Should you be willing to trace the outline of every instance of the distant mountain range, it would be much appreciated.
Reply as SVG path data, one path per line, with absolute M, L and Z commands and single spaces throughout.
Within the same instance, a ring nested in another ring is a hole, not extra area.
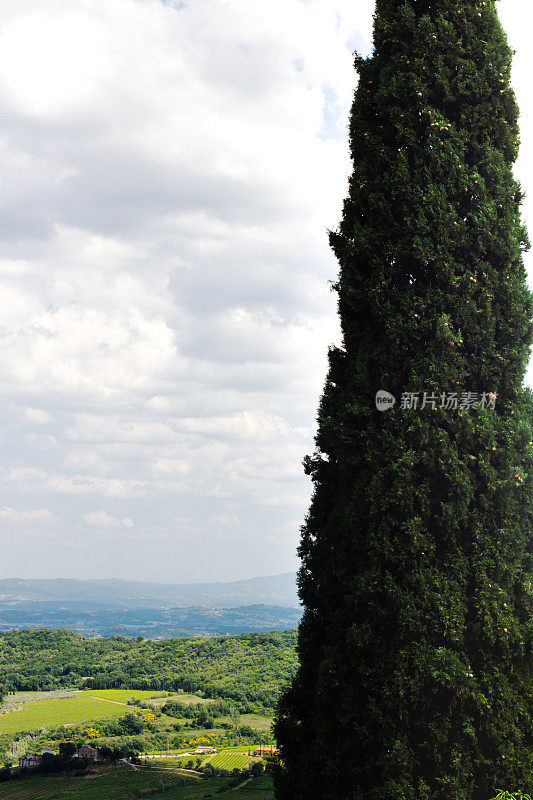
M 294 572 L 285 574 L 226 583 L 181 584 L 177 585 L 138 582 L 115 579 L 89 580 L 59 579 L 0 579 L 0 629 L 68 628 L 90 636 L 143 636 L 149 638 L 165 638 L 177 636 L 233 634 L 267 630 L 284 629 L 296 626 L 301 616 Z
M 280 575 L 256 578 L 225 583 L 164 584 L 114 579 L 78 580 L 70 579 L 0 579 L 0 606 L 25 601 L 84 601 L 124 605 L 131 607 L 158 607 L 162 608 L 196 606 L 211 608 L 226 608 L 242 605 L 263 604 L 294 607 L 299 605 L 297 594 L 295 573 L 285 573 Z

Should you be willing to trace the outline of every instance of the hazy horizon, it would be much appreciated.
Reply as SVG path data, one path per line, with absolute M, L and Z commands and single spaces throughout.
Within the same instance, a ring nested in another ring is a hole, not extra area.
M 297 576 L 295 570 L 269 575 L 264 575 L 248 576 L 231 580 L 203 581 L 154 581 L 112 576 L 108 577 L 91 576 L 83 578 L 78 578 L 66 576 L 26 577 L 22 577 L 18 575 L 6 576 L 0 576 L 0 582 L 7 581 L 64 581 L 87 582 L 95 582 L 112 581 L 136 583 L 142 583 L 173 586 L 212 584 L 217 583 L 226 584 L 254 581 L 259 581 L 264 579 L 285 577 L 291 575 Z

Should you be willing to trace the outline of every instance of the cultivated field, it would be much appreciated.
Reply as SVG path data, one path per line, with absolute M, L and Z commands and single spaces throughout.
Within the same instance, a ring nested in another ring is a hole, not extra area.
M 108 690 L 103 689 L 101 690 L 96 690 L 84 691 L 80 694 L 86 694 L 103 699 L 111 700 L 118 702 L 127 703 L 127 700 L 134 698 L 144 701 L 155 699 L 165 702 L 164 693 L 155 691 L 151 691 L 130 689 L 118 690 L 114 689 Z
M 209 764 L 218 769 L 231 770 L 236 768 L 239 769 L 243 769 L 251 760 L 250 756 L 241 753 L 229 752 L 220 752 L 208 761 Z
M 167 772 L 157 770 L 124 768 L 89 776 L 63 776 L 28 778 L 0 784 L 0 799 L 5 800 L 130 800 L 136 798 L 155 796 L 160 800 L 199 800 L 209 794 L 227 800 L 272 800 L 273 794 L 270 780 L 264 777 L 252 780 L 239 790 L 220 791 L 227 783 L 227 779 L 215 778 L 205 780 L 189 779 Z
M 250 725 L 255 728 L 265 731 L 269 731 L 272 727 L 273 719 L 272 717 L 265 716 L 257 714 L 241 714 L 239 724 L 242 725 Z
M 151 701 L 151 705 L 158 706 L 162 705 L 169 701 L 174 702 L 178 702 L 184 705 L 213 703 L 214 701 L 210 699 L 206 699 L 192 694 L 181 693 L 179 694 L 165 695 L 164 697 L 156 695 L 155 699 Z M 142 699 L 139 693 L 134 690 L 130 690 L 130 696 L 138 697 L 138 699 Z
M 14 695 L 6 695 L 0 705 L 0 715 L 9 711 L 15 710 L 25 703 L 41 700 L 64 699 L 71 698 L 77 694 L 76 690 L 67 689 L 45 692 L 19 692 Z
M 159 693 L 153 692 L 134 692 L 130 690 L 95 690 L 74 693 L 50 699 L 31 699 L 32 697 L 43 698 L 43 693 L 25 693 L 14 698 L 20 702 L 13 708 L 13 698 L 10 698 L 10 710 L 0 714 L 0 733 L 14 733 L 25 730 L 37 730 L 43 727 L 78 724 L 86 722 L 118 718 L 133 710 L 125 701 L 133 696 L 139 699 L 150 699 Z
M 274 800 L 273 788 L 271 778 L 264 776 L 253 780 L 245 786 L 239 789 L 222 793 L 220 797 L 233 800 Z
M 146 755 L 147 763 L 161 767 L 166 766 L 183 767 L 190 761 L 195 762 L 200 758 L 202 766 L 209 764 L 219 769 L 224 769 L 230 771 L 235 768 L 242 769 L 253 761 L 258 760 L 247 754 L 245 747 L 241 746 L 240 747 L 219 749 L 214 756 L 208 755 L 197 756 L 194 751 L 194 748 L 179 752 L 173 751 L 164 751 L 154 752 Z M 251 746 L 252 751 L 255 746 Z
M 186 768 L 188 763 L 192 761 L 195 765 L 197 756 L 193 755 L 171 755 L 161 754 L 158 756 L 148 756 L 146 759 L 146 763 L 154 766 L 163 767 Z

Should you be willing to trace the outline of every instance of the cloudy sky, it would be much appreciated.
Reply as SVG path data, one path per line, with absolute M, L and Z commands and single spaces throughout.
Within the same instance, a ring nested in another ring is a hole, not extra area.
M 373 3 L 367 0 L 65 0 L 3 0 L 0 30 L 1 195 L 0 280 L 1 393 L 0 526 L 3 577 L 119 577 L 170 581 L 229 580 L 294 570 L 298 531 L 308 504 L 311 486 L 302 473 L 301 458 L 312 450 L 315 412 L 324 377 L 327 345 L 339 339 L 334 299 L 327 282 L 336 276 L 336 264 L 328 249 L 326 230 L 338 223 L 348 172 L 346 125 L 354 82 L 352 51 L 369 54 Z M 498 4 L 516 54 L 514 80 L 523 114 L 520 177 L 533 196 L 533 97 L 529 86 L 533 63 L 525 0 L 505 0 Z M 525 210 L 533 231 L 533 204 Z

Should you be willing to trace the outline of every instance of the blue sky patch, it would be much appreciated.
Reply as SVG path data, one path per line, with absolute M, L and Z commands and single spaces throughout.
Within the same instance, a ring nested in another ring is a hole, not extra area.
M 323 124 L 322 129 L 318 135 L 320 139 L 327 140 L 333 139 L 338 141 L 343 140 L 345 136 L 345 132 L 342 126 L 342 110 L 337 93 L 331 86 L 326 85 L 322 87 L 324 99 L 323 112 Z

